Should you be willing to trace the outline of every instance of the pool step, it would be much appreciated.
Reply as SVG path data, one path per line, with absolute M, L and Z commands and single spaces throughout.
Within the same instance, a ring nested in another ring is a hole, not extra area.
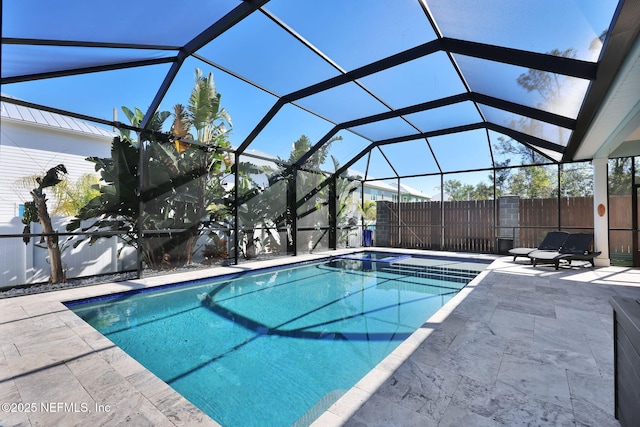
M 382 258 L 374 261 L 344 257 L 339 257 L 331 267 L 352 269 L 356 271 L 362 270 L 367 271 L 373 270 L 384 273 L 421 278 L 425 279 L 445 281 L 460 283 L 468 283 L 479 274 L 479 271 L 441 266 L 431 266 L 398 262 L 385 262 Z M 339 261 L 343 260 L 361 261 L 361 263 L 351 266 L 346 266 Z
M 476 277 L 479 272 L 468 270 L 431 266 L 427 267 L 403 264 L 393 264 L 377 269 L 380 271 L 396 274 L 405 275 L 428 278 L 442 278 L 443 280 L 462 281 L 469 281 Z
M 380 263 L 388 263 L 397 262 L 404 259 L 411 258 L 411 255 L 397 255 L 389 256 L 382 258 L 369 257 L 365 256 L 357 255 L 340 255 L 335 257 L 335 259 L 345 259 L 350 260 L 371 262 Z
M 326 394 L 311 408 L 290 427 L 306 427 L 310 425 L 341 397 L 349 390 L 336 389 Z

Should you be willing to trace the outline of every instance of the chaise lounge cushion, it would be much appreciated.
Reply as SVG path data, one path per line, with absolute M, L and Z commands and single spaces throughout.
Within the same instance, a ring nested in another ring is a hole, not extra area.
M 537 248 L 529 248 L 525 247 L 515 248 L 511 249 L 508 251 L 510 255 L 513 255 L 514 262 L 518 256 L 523 257 L 527 257 L 531 253 L 536 250 L 543 251 L 558 251 L 566 240 L 569 233 L 560 231 L 553 231 L 548 233 Z
M 589 233 L 575 233 L 569 235 L 559 251 L 546 251 L 536 250 L 527 255 L 531 259 L 534 266 L 540 263 L 549 263 L 554 264 L 556 271 L 559 267 L 560 261 L 564 260 L 570 264 L 572 260 L 587 260 L 595 267 L 594 258 L 600 255 L 601 251 L 589 251 L 593 238 L 593 234 Z

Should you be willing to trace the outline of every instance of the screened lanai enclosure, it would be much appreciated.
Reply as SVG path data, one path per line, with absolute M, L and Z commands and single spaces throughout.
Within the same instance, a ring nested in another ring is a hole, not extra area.
M 594 233 L 603 263 L 640 265 L 639 253 L 640 121 L 640 0 L 492 1 L 450 0 L 254 0 L 124 2 L 120 0 L 89 2 L 3 1 L 2 6 L 2 136 L 0 148 L 0 245 L 3 253 L 1 286 L 9 286 L 129 271 L 137 275 L 354 247 L 383 246 L 501 254 L 514 246 L 534 246 L 551 230 Z

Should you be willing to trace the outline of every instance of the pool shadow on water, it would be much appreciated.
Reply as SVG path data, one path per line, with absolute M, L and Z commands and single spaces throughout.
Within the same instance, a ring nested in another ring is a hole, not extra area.
M 226 306 L 225 302 L 292 283 L 299 279 L 285 280 L 268 288 L 251 289 L 239 295 L 226 291 L 236 283 L 232 280 L 223 282 L 200 298 L 199 306 L 232 323 L 252 333 L 249 337 L 218 354 L 212 355 L 166 381 L 170 384 L 209 366 L 264 337 L 273 336 L 299 340 L 394 343 L 398 344 L 411 336 L 415 331 L 389 324 L 387 329 L 383 323 L 378 323 L 378 330 L 371 332 L 357 328 L 347 331 L 344 327 L 346 322 L 369 316 L 376 313 L 436 298 L 455 295 L 464 286 L 420 283 L 415 283 L 414 271 L 407 274 L 394 275 L 384 274 L 372 283 L 365 285 L 356 292 L 349 292 L 321 302 L 301 313 L 291 314 L 289 318 L 275 322 L 256 318 Z M 336 316 L 317 318 L 318 313 L 332 305 L 341 303 L 346 299 L 369 290 L 382 289 L 394 282 L 406 283 L 422 289 L 418 290 L 420 294 L 401 302 L 396 301 L 368 309 Z M 357 260 L 340 260 L 330 262 L 317 267 L 316 273 L 304 278 L 319 281 L 324 276 L 333 272 L 337 269 L 348 275 L 362 276 L 366 271 L 365 264 Z M 304 319 L 310 320 L 315 317 L 317 319 L 298 327 L 293 326 Z M 345 263 L 356 262 L 353 268 L 345 268 Z
M 413 332 L 343 332 L 337 331 L 329 332 L 325 330 L 319 331 L 310 330 L 316 328 L 329 326 L 343 321 L 365 316 L 391 308 L 418 302 L 424 300 L 458 293 L 459 289 L 451 290 L 437 294 L 431 294 L 400 303 L 394 303 L 342 317 L 304 326 L 300 328 L 284 329 L 286 325 L 308 316 L 329 306 L 337 303 L 351 296 L 351 294 L 329 301 L 311 310 L 296 316 L 276 326 L 269 326 L 225 307 L 216 302 L 216 295 L 231 283 L 225 283 L 208 293 L 201 303 L 203 307 L 228 320 L 259 335 L 274 335 L 291 338 L 310 339 L 321 339 L 375 341 L 405 341 Z M 389 279 L 362 288 L 361 292 L 380 286 Z
M 413 332 L 399 332 L 395 331 L 385 332 L 363 332 L 313 331 L 308 329 L 337 323 L 352 318 L 361 317 L 376 311 L 384 310 L 398 304 L 393 304 L 339 319 L 333 319 L 301 328 L 283 329 L 283 326 L 340 300 L 335 300 L 314 309 L 302 315 L 293 318 L 275 327 L 270 327 L 262 323 L 221 306 L 215 302 L 215 295 L 231 283 L 228 283 L 218 287 L 207 295 L 202 301 L 202 306 L 216 314 L 242 327 L 255 333 L 253 336 L 204 362 L 198 364 L 176 376 L 165 380 L 169 384 L 187 376 L 217 361 L 264 336 L 279 336 L 289 338 L 333 341 L 337 340 L 352 341 L 375 341 L 398 342 L 406 340 Z M 434 297 L 430 296 L 406 302 L 407 303 Z
M 381 332 L 374 333 L 364 332 L 339 332 L 317 331 L 307 330 L 310 328 L 324 326 L 348 319 L 334 319 L 301 328 L 287 329 L 281 329 L 280 326 L 273 328 L 216 304 L 208 305 L 203 302 L 203 306 L 218 315 L 227 319 L 244 328 L 256 333 L 258 336 L 263 335 L 274 335 L 291 338 L 310 339 L 322 339 L 343 340 L 356 341 L 354 340 L 375 341 L 403 341 L 412 333 L 405 333 L 391 332 L 387 333 Z M 369 313 L 365 312 L 348 318 L 355 318 Z M 374 311 L 382 310 L 382 308 Z

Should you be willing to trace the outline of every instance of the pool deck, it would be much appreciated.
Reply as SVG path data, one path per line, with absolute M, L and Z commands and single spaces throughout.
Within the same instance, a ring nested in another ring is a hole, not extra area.
M 523 258 L 514 263 L 510 257 L 490 257 L 495 261 L 389 356 L 316 420 L 312 426 L 501 426 L 524 425 L 575 426 L 620 426 L 614 415 L 612 310 L 608 300 L 613 296 L 640 298 L 640 269 L 617 267 L 587 268 L 580 264 L 556 272 L 551 266 L 528 266 Z M 220 274 L 248 269 L 247 264 L 118 283 L 92 286 L 0 300 L 0 426 L 60 425 L 75 426 L 151 425 L 156 426 L 213 426 L 217 424 L 65 307 L 61 302 Z M 251 263 L 251 269 L 341 253 L 335 252 Z

